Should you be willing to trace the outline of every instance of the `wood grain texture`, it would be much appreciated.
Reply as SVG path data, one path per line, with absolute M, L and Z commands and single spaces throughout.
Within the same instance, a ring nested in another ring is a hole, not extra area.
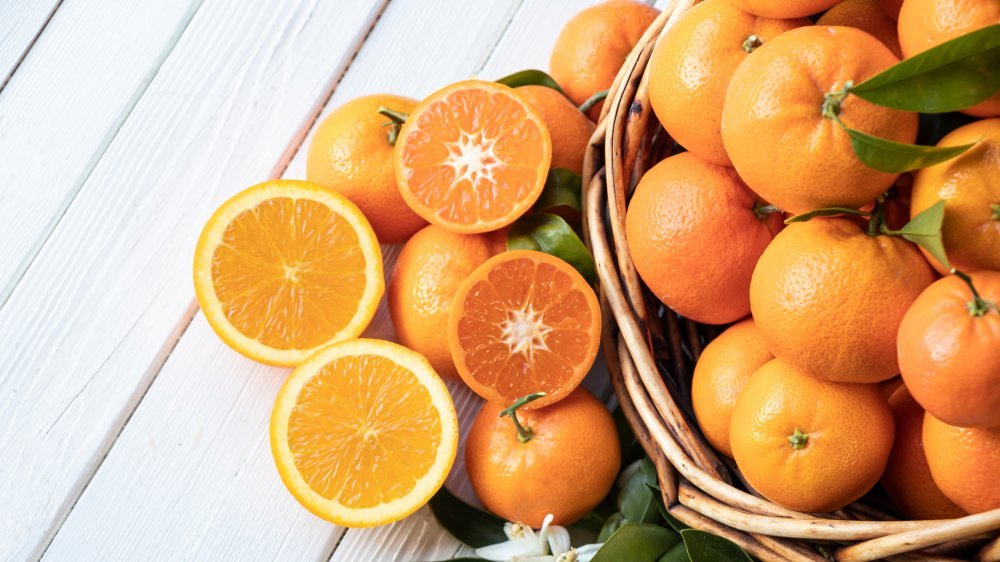
M 51 16 L 59 6 L 61 0 L 5 0 L 0 6 L 0 90 L 1 90 L 40 34 Z

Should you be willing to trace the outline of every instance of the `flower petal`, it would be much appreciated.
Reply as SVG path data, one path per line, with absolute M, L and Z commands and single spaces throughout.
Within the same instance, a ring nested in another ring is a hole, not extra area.
M 605 543 L 597 543 L 595 544 L 587 544 L 576 549 L 577 553 L 577 562 L 589 562 L 597 553 L 603 545 Z
M 539 546 L 537 539 L 533 536 L 529 538 L 523 538 L 490 545 L 476 549 L 477 556 L 489 560 L 499 562 L 507 562 L 517 557 L 542 555 L 546 554 Z
M 552 525 L 547 528 L 548 534 L 547 539 L 549 550 L 552 554 L 557 556 L 568 551 L 571 547 L 570 537 L 566 528 L 556 525 Z

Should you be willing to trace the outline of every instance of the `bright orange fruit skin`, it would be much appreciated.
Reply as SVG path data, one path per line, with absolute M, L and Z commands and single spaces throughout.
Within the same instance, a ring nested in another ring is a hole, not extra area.
M 469 432 L 465 447 L 465 461 L 470 481 L 479 498 L 490 511 L 509 521 L 521 522 L 538 529 L 547 513 L 554 514 L 554 524 L 565 525 L 577 520 L 596 506 L 610 490 L 620 468 L 619 443 L 613 420 L 605 407 L 584 388 L 578 388 L 560 402 L 538 410 L 518 411 L 519 421 L 533 432 L 533 438 L 526 443 L 519 443 L 514 425 L 509 418 L 498 416 L 504 407 L 493 403 L 485 403 Z
M 723 145 L 720 129 L 724 100 L 730 79 L 738 66 L 749 55 L 744 45 L 750 36 L 756 36 L 763 44 L 788 30 L 811 23 L 805 19 L 783 20 L 760 17 L 739 9 L 726 0 L 705 0 L 687 11 L 660 41 L 651 56 L 648 73 L 650 102 L 661 123 L 671 136 L 688 150 L 715 164 L 732 165 Z
M 944 495 L 933 480 L 924 451 L 922 438 L 924 411 L 903 386 L 897 390 L 888 401 L 893 412 L 895 427 L 895 440 L 881 483 L 904 515 L 914 519 L 948 519 L 964 516 L 965 512 Z
M 966 283 L 956 276 L 948 276 L 933 283 L 918 297 L 904 317 L 898 333 L 898 353 L 900 370 L 906 385 L 916 400 L 928 411 L 945 423 L 965 427 L 1000 427 L 1000 313 L 995 308 L 980 316 L 973 316 L 967 307 L 974 297 Z M 983 299 L 1000 304 L 1000 272 L 982 271 L 971 274 L 972 280 Z
M 698 424 L 706 438 L 715 448 L 727 456 L 732 457 L 729 435 L 732 412 L 736 402 L 755 371 L 773 358 L 752 319 L 747 318 L 726 329 L 703 350 L 694 370 L 691 386 L 692 403 Z
M 753 212 L 758 201 L 732 168 L 709 163 L 686 151 L 670 157 L 651 168 L 641 179 L 629 205 L 626 217 L 626 235 L 629 251 L 642 279 L 662 302 L 680 314 L 698 322 L 720 324 L 736 321 L 750 313 L 748 291 L 751 276 L 757 260 L 782 226 L 780 213 L 772 213 L 762 220 Z
M 841 0 L 727 0 L 734 5 L 746 11 L 760 16 L 772 18 L 797 18 L 809 16 L 823 11 L 836 4 Z
M 889 48 L 897 58 L 902 56 L 898 38 L 896 21 L 883 11 L 880 0 L 844 0 L 832 7 L 817 20 L 816 25 L 832 25 L 853 27 L 873 35 Z
M 924 448 L 933 479 L 948 498 L 969 513 L 973 514 L 1000 508 L 1000 488 L 997 484 L 997 468 L 1000 464 L 1000 427 L 986 428 L 962 428 L 948 425 L 926 412 L 924 419 L 923 432 Z
M 550 87 L 531 85 L 515 88 L 515 92 L 521 97 L 539 114 L 546 125 L 552 141 L 552 149 L 551 168 L 562 168 L 570 170 L 577 174 L 582 174 L 584 154 L 590 138 L 597 126 L 562 94 Z
M 958 146 L 975 143 L 969 150 L 955 158 L 918 171 L 915 176 L 912 197 L 911 216 L 915 216 L 940 200 L 945 201 L 945 214 L 942 232 L 945 249 L 952 266 L 966 272 L 983 269 L 1000 270 L 1000 181 L 996 172 L 1000 169 L 1000 119 L 987 119 L 974 122 L 954 130 L 939 142 L 938 146 Z M 928 254 L 928 259 L 940 273 L 945 274 L 949 270 Z
M 848 134 L 834 119 L 823 115 L 825 94 L 839 90 L 850 80 L 856 85 L 899 61 L 877 38 L 855 28 L 832 26 L 809 26 L 791 30 L 759 47 L 735 71 L 724 101 L 721 131 L 726 150 L 740 175 L 753 190 L 766 200 L 791 213 L 797 214 L 818 208 L 836 206 L 859 208 L 887 190 L 899 175 L 880 172 L 863 165 L 853 151 Z M 878 106 L 855 96 L 848 96 L 840 106 L 839 118 L 847 127 L 879 137 L 912 144 L 916 137 L 918 118 L 915 114 Z
M 755 489 L 769 499 L 787 508 L 803 512 L 830 512 L 855 501 L 877 483 L 889 457 L 894 435 L 892 414 L 887 402 L 876 385 L 839 383 L 820 380 L 802 373 L 778 358 L 762 366 L 752 377 L 737 402 L 732 415 L 730 438 L 735 459 L 742 473 Z M 809 436 L 802 448 L 796 449 L 788 439 L 796 430 Z
M 912 303 L 934 279 L 934 273 L 914 245 L 898 237 L 880 235 L 872 237 L 851 220 L 840 218 L 815 218 L 808 221 L 789 225 L 778 235 L 759 260 L 750 285 L 751 308 L 757 325 L 775 356 L 815 377 L 841 382 L 872 383 L 891 378 L 899 372 L 896 351 L 896 337 L 901 321 Z

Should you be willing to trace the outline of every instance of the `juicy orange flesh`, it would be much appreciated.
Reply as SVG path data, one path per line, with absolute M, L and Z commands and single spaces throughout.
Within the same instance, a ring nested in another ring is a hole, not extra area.
M 473 224 L 506 216 L 511 213 L 515 203 L 529 197 L 539 178 L 544 142 L 543 134 L 537 123 L 529 120 L 522 102 L 509 95 L 474 89 L 464 89 L 452 92 L 440 101 L 430 104 L 418 117 L 415 129 L 403 149 L 402 160 L 413 195 L 448 221 L 463 224 Z
M 276 349 L 308 349 L 324 343 L 346 326 L 355 314 L 366 284 L 365 263 L 357 235 L 346 220 L 322 204 L 311 200 L 280 197 L 267 200 L 237 216 L 227 227 L 212 259 L 212 278 L 215 290 L 228 321 L 246 336 Z
M 465 300 L 463 314 L 458 326 L 458 336 L 466 363 L 474 380 L 497 390 L 510 401 L 527 394 L 540 391 L 551 393 L 559 389 L 587 360 L 592 313 L 582 292 L 573 288 L 573 280 L 565 273 L 547 263 L 538 263 L 528 259 L 519 259 L 500 263 L 483 279 L 474 284 Z
M 412 372 L 383 356 L 340 357 L 327 364 L 303 386 L 289 418 L 287 437 L 296 468 L 308 484 L 317 494 L 351 508 L 367 508 L 402 497 L 413 489 L 417 481 L 432 467 L 441 438 L 441 422 L 427 389 L 420 385 Z

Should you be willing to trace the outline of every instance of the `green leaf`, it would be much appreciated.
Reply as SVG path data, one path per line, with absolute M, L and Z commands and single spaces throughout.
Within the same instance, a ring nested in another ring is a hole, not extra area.
M 470 546 L 477 548 L 506 541 L 507 538 L 503 531 L 505 521 L 489 513 L 469 505 L 452 494 L 446 487 L 442 486 L 429 502 L 430 508 L 441 525 L 460 541 Z
M 572 265 L 590 284 L 596 281 L 596 271 L 593 258 L 580 239 L 565 220 L 559 216 L 547 213 L 540 213 L 522 217 L 514 225 L 508 234 L 507 247 L 510 250 L 520 249 L 540 251 L 557 257 Z
M 919 169 L 951 159 L 971 148 L 974 144 L 951 147 L 936 147 L 906 144 L 873 136 L 866 133 L 844 127 L 851 138 L 852 148 L 860 160 L 869 167 L 886 173 L 900 173 Z
M 609 93 L 609 90 L 603 90 L 595 93 L 586 100 L 579 106 L 579 110 L 583 113 L 587 113 L 592 108 L 606 99 Z
M 607 541 L 609 537 L 621 527 L 627 523 L 626 520 L 622 514 L 616 512 L 608 518 L 600 530 L 597 540 L 598 543 L 603 543 Z
M 734 562 L 738 561 L 753 562 L 748 554 L 737 545 L 727 539 L 705 532 L 693 529 L 688 529 L 680 533 L 686 547 L 691 562 Z
M 543 71 L 535 69 L 530 69 L 517 72 L 496 80 L 496 82 L 514 88 L 531 85 L 538 85 L 548 87 L 565 94 L 557 82 L 548 74 Z
M 534 212 L 546 212 L 561 207 L 569 207 L 578 212 L 582 212 L 581 195 L 582 180 L 580 176 L 569 170 L 561 168 L 554 168 L 549 170 L 545 185 L 541 194 L 533 207 Z
M 945 201 L 939 201 L 919 214 L 906 224 L 898 233 L 908 240 L 922 247 L 936 259 L 947 268 L 951 267 L 943 245 L 941 228 L 943 223 L 945 208 Z
M 676 545 L 665 553 L 657 562 L 690 562 L 686 546 L 682 543 Z
M 902 61 L 851 89 L 851 93 L 876 104 L 903 110 L 924 113 L 941 113 L 968 108 L 990 97 L 1000 91 L 1000 24 L 995 24 L 956 38 Z
M 619 511 L 629 522 L 642 523 L 660 523 L 660 512 L 657 505 L 658 492 L 651 487 L 658 486 L 654 465 L 647 457 L 640 462 L 639 469 L 627 481 L 619 494 L 617 503 Z
M 816 217 L 822 217 L 846 215 L 867 216 L 869 213 L 855 209 L 840 207 L 831 207 L 818 209 L 790 217 L 783 222 L 786 224 L 790 224 L 798 222 L 805 222 Z
M 663 527 L 648 524 L 628 523 L 615 531 L 593 557 L 591 562 L 657 562 L 660 557 L 676 545 L 682 540 L 678 534 Z

